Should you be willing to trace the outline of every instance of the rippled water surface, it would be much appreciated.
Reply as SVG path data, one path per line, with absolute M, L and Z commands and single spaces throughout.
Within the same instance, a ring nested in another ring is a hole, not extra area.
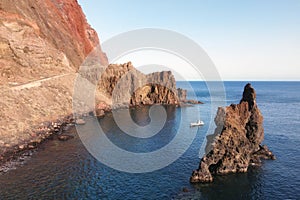
M 159 150 L 172 141 L 180 130 L 186 134 L 195 134 L 196 136 L 189 148 L 177 161 L 162 169 L 147 173 L 136 174 L 117 171 L 96 160 L 85 148 L 78 136 L 66 142 L 52 141 L 45 144 L 23 165 L 0 176 L 0 199 L 133 199 L 300 199 L 300 161 L 300 97 L 299 93 L 300 87 L 300 82 L 252 82 L 253 87 L 257 90 L 257 102 L 264 116 L 265 136 L 265 142 L 278 158 L 274 161 L 265 161 L 261 168 L 250 169 L 249 173 L 215 177 L 215 183 L 190 185 L 189 180 L 192 170 L 198 168 L 199 158 L 199 150 L 209 126 L 208 125 L 215 113 L 211 117 L 210 95 L 203 82 L 191 82 L 192 85 L 199 100 L 204 101 L 205 104 L 192 107 L 177 108 L 172 106 L 166 107 L 167 117 L 164 127 L 157 135 L 147 139 L 138 139 L 127 135 L 119 129 L 113 119 L 112 113 L 99 120 L 106 135 L 116 146 L 131 152 L 141 152 L 145 153 Z M 244 82 L 225 82 L 227 104 L 238 103 L 241 97 Z M 149 107 L 135 109 L 130 111 L 132 117 L 139 125 L 146 125 L 151 121 L 148 115 Z M 194 112 L 200 108 L 201 119 L 207 123 L 204 127 L 191 129 L 188 124 L 199 118 L 199 114 Z M 83 129 L 87 135 L 93 130 Z M 87 119 L 87 123 L 94 123 L 93 119 Z M 180 141 L 177 146 L 180 150 Z M 122 161 L 125 166 L 127 161 Z M 75 129 L 69 130 L 75 133 Z M 163 160 L 164 155 L 160 155 Z

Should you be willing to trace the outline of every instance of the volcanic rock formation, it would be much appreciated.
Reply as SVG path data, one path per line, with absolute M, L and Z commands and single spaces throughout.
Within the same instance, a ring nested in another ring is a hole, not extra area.
M 275 156 L 271 153 L 266 146 L 261 146 L 264 136 L 263 121 L 263 117 L 256 103 L 256 93 L 252 86 L 248 83 L 244 88 L 243 97 L 239 104 L 233 104 L 225 108 L 219 108 L 216 115 L 215 120 L 216 127 L 215 132 L 212 136 L 208 136 L 208 143 L 206 149 L 207 153 L 201 160 L 198 169 L 193 172 L 189 182 L 193 183 L 198 182 L 210 182 L 214 180 L 212 174 L 223 174 L 241 172 L 247 172 L 249 165 L 258 165 L 262 161 L 259 159 L 275 159 Z
M 108 66 L 101 76 L 100 81 L 98 84 L 98 90 L 105 92 L 106 96 L 112 98 L 112 108 L 132 106 L 146 105 L 159 104 L 171 104 L 176 105 L 180 102 L 177 91 L 175 79 L 173 75 L 170 71 L 165 71 L 152 73 L 146 75 L 134 68 L 130 61 L 124 64 L 112 64 Z
M 0 5 L 0 116 L 0 163 L 2 159 L 1 155 L 6 152 L 15 149 L 18 145 L 38 141 L 45 135 L 39 131 L 43 123 L 63 118 L 72 114 L 76 106 L 81 114 L 95 108 L 92 100 L 88 102 L 84 92 L 89 93 L 83 84 L 81 90 L 83 99 L 76 100 L 73 92 L 79 88 L 74 88 L 74 84 L 83 71 L 88 71 L 83 77 L 86 81 L 99 87 L 95 94 L 97 114 L 102 115 L 114 106 L 150 104 L 156 103 L 177 104 L 178 100 L 174 77 L 170 72 L 154 73 L 150 75 L 145 75 L 138 71 L 129 63 L 121 65 L 109 65 L 106 56 L 101 50 L 97 33 L 88 24 L 80 6 L 76 0 L 20 0 L 16 1 L 8 0 L 1 0 Z M 102 67 L 96 68 L 90 64 L 96 64 Z M 88 57 L 93 59 L 85 59 Z
M 2 0 L 0 4 L 0 60 L 0 84 L 4 84 L 8 82 L 25 83 L 28 79 L 32 80 L 64 73 L 69 73 L 77 69 L 88 54 L 100 43 L 96 32 L 88 24 L 82 11 L 76 0 L 45 0 L 41 1 L 31 0 L 21 0 L 17 1 L 6 0 Z M 100 55 L 103 64 L 107 64 L 107 59 L 104 53 Z
M 0 5 L 0 108 L 0 154 L 15 145 L 36 139 L 38 135 L 31 132 L 44 122 L 59 119 L 72 113 L 72 97 L 74 81 L 79 67 L 85 58 L 95 47 L 99 45 L 99 40 L 97 34 L 90 26 L 87 22 L 81 8 L 78 4 L 76 0 L 20 0 L 16 1 L 6 0 L 1 0 Z M 102 64 L 107 64 L 107 58 L 100 48 L 99 55 Z
M 186 90 L 179 88 L 177 90 L 179 100 L 181 101 L 185 101 L 187 97 L 187 90 Z

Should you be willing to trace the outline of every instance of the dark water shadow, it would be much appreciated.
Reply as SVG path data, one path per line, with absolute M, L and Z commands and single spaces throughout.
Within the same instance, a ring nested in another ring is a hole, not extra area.
M 147 138 L 139 138 L 131 136 L 125 133 L 120 129 L 116 123 L 112 114 L 108 114 L 103 118 L 98 120 L 102 129 L 111 142 L 123 149 L 128 151 L 135 152 L 149 152 L 154 151 L 163 147 L 169 143 L 175 136 L 180 123 L 180 115 L 181 109 L 174 106 L 164 106 L 167 114 L 166 122 L 163 127 L 158 133 L 151 137 Z M 117 113 L 122 116 L 122 115 L 126 116 L 126 112 L 129 112 L 132 119 L 137 125 L 141 126 L 145 126 L 149 124 L 151 120 L 149 114 L 150 106 L 145 106 L 136 108 L 127 110 L 128 109 L 121 110 Z M 130 121 L 127 122 L 130 123 Z

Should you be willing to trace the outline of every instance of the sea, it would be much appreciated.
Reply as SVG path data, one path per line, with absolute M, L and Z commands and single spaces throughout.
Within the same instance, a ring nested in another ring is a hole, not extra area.
M 264 123 L 265 137 L 263 141 L 276 156 L 276 160 L 265 160 L 260 167 L 249 168 L 248 173 L 243 173 L 215 176 L 213 183 L 201 184 L 190 184 L 189 179 L 193 170 L 198 168 L 200 157 L 205 153 L 204 148 L 207 134 L 212 134 L 214 130 L 214 119 L 218 106 L 239 103 L 246 82 L 223 82 L 221 87 L 210 87 L 208 82 L 178 82 L 176 86 L 188 89 L 188 98 L 195 98 L 204 103 L 191 106 L 178 107 L 172 106 L 161 107 L 159 116 L 155 115 L 155 108 L 143 107 L 127 110 L 120 110 L 115 113 L 107 114 L 104 118 L 98 119 L 91 117 L 86 118 L 86 125 L 71 128 L 68 132 L 76 137 L 66 142 L 51 140 L 45 143 L 27 159 L 15 168 L 0 176 L 0 199 L 125 199 L 131 200 L 138 199 L 281 199 L 300 199 L 300 82 L 275 82 L 267 81 L 263 82 L 251 81 L 257 93 L 257 103 L 264 117 Z M 190 128 L 189 124 L 199 119 L 204 120 L 205 126 Z M 127 133 L 137 127 L 146 134 L 142 137 Z M 158 133 L 151 134 L 147 132 L 147 126 Z M 105 135 L 105 143 L 100 143 Z M 126 129 L 131 125 L 133 129 Z M 96 128 L 101 128 L 100 133 Z M 160 127 L 157 131 L 154 127 Z

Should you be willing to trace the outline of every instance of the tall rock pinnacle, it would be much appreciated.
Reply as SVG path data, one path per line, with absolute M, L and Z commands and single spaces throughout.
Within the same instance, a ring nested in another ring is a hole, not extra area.
M 189 182 L 195 183 L 198 182 L 209 182 L 213 181 L 213 174 L 223 174 L 241 172 L 247 172 L 249 165 L 257 165 L 261 163 L 260 159 L 275 159 L 275 156 L 271 153 L 266 146 L 261 146 L 264 136 L 263 121 L 263 117 L 256 103 L 256 92 L 249 82 L 244 89 L 243 96 L 239 104 L 233 104 L 225 108 L 218 108 L 217 115 L 215 118 L 215 123 L 217 126 L 213 135 L 215 137 L 211 144 L 207 144 L 209 150 L 205 156 L 201 160 L 198 169 L 193 172 Z

